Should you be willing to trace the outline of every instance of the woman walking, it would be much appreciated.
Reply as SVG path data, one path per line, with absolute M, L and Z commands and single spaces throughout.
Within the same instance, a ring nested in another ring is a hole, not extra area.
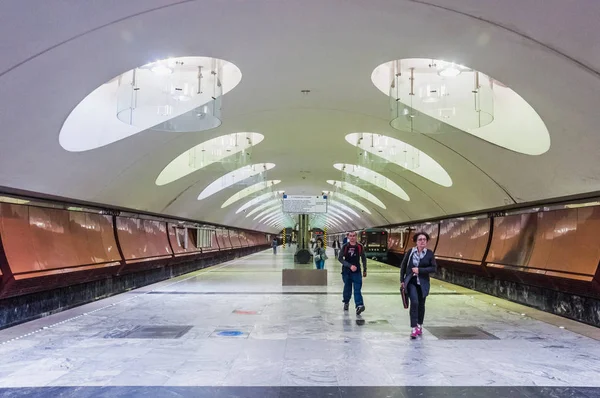
M 323 244 L 323 240 L 319 237 L 316 241 L 316 245 L 314 250 L 314 254 L 315 264 L 317 269 L 324 269 L 324 263 L 327 258 L 326 251 L 326 250 Z
M 414 339 L 422 335 L 422 327 L 424 319 L 426 298 L 429 294 L 430 288 L 430 274 L 435 273 L 437 269 L 437 265 L 433 251 L 427 249 L 427 244 L 430 238 L 428 234 L 424 232 L 418 232 L 413 237 L 413 242 L 417 245 L 408 252 L 404 256 L 401 266 L 400 280 L 401 284 L 401 289 L 405 289 L 408 294 L 410 305 L 411 338 Z

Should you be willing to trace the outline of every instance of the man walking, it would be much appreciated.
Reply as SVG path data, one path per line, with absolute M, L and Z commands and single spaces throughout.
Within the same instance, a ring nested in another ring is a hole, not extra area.
M 348 243 L 343 246 L 339 253 L 338 260 L 342 265 L 342 277 L 344 284 L 343 297 L 344 311 L 348 311 L 349 303 L 352 293 L 354 287 L 354 298 L 356 306 L 356 314 L 359 315 L 365 310 L 363 299 L 361 292 L 362 284 L 362 277 L 367 278 L 367 265 L 366 256 L 363 248 L 361 244 L 357 243 L 357 234 L 355 231 L 348 233 Z M 363 269 L 361 274 L 361 259 Z

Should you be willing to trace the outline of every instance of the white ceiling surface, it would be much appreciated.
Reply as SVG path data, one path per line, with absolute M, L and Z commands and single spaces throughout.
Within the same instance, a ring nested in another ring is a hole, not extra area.
M 276 163 L 266 178 L 283 180 L 276 188 L 291 194 L 311 194 L 332 188 L 326 181 L 343 179 L 333 163 L 357 164 L 357 150 L 344 140 L 346 133 L 373 132 L 398 138 L 426 152 L 442 165 L 452 178 L 454 186 L 445 188 L 392 165 L 382 173 L 405 189 L 411 202 L 402 201 L 379 188 L 371 191 L 388 206 L 386 210 L 359 199 L 373 214 L 362 214 L 357 226 L 385 224 L 486 208 L 517 202 L 600 190 L 599 134 L 600 118 L 600 34 L 596 28 L 600 15 L 600 2 L 551 0 L 426 0 L 431 3 L 395 0 L 182 1 L 144 0 L 85 2 L 50 0 L 4 0 L 0 6 L 0 185 L 250 228 L 266 230 L 265 225 L 235 212 L 246 200 L 221 209 L 221 204 L 241 187 L 226 189 L 200 202 L 197 195 L 225 171 L 213 165 L 163 187 L 154 184 L 161 170 L 180 153 L 212 137 L 249 130 L 266 136 L 252 151 L 252 163 Z M 121 73 L 154 60 L 174 56 L 210 56 L 234 63 L 242 72 L 241 84 L 223 97 L 223 125 L 209 132 L 178 134 L 148 131 L 91 151 L 72 153 L 61 148 L 58 138 L 62 124 L 73 108 L 94 89 Z M 514 153 L 459 131 L 431 137 L 400 132 L 389 126 L 388 98 L 371 83 L 372 70 L 385 61 L 422 56 L 454 61 L 482 71 L 512 88 L 534 107 L 550 131 L 551 149 L 540 157 Z M 307 97 L 300 94 L 301 89 L 313 90 Z

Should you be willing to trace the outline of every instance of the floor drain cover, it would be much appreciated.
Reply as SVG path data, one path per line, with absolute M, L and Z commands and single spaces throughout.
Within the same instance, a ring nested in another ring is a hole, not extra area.
M 436 337 L 441 340 L 497 340 L 497 337 L 477 327 L 425 327 L 426 331 L 427 331 Z
M 178 339 L 187 333 L 193 326 L 140 326 L 135 326 L 132 330 L 121 331 L 107 335 L 108 338 L 120 338 L 143 339 Z
M 242 336 L 244 333 L 241 331 L 231 330 L 229 331 L 223 331 L 217 332 L 217 335 L 227 337 L 231 337 Z
M 223 337 L 228 338 L 228 337 L 233 338 L 249 338 L 250 330 L 246 328 L 217 328 L 211 333 L 209 337 L 215 338 L 219 338 Z

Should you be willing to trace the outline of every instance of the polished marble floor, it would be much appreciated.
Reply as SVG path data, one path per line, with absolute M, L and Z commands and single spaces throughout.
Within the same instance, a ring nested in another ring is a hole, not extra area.
M 366 310 L 360 317 L 342 310 L 340 266 L 330 257 L 326 264 L 329 282 L 327 287 L 281 287 L 282 269 L 293 267 L 292 253 L 289 248 L 273 255 L 270 250 L 103 300 L 5 330 L 0 332 L 0 396 L 146 396 L 192 396 L 358 396 L 416 396 L 427 390 L 426 396 L 539 396 L 541 390 L 553 396 L 600 397 L 599 389 L 584 387 L 600 387 L 600 341 L 561 327 L 561 317 L 547 323 L 536 319 L 536 311 L 435 280 L 428 302 L 424 336 L 416 341 L 409 340 L 408 311 L 403 309 L 398 291 L 398 269 L 371 260 L 363 288 Z M 480 332 L 474 334 L 444 333 L 459 327 Z M 578 324 L 579 331 L 589 328 L 592 336 L 595 328 Z

